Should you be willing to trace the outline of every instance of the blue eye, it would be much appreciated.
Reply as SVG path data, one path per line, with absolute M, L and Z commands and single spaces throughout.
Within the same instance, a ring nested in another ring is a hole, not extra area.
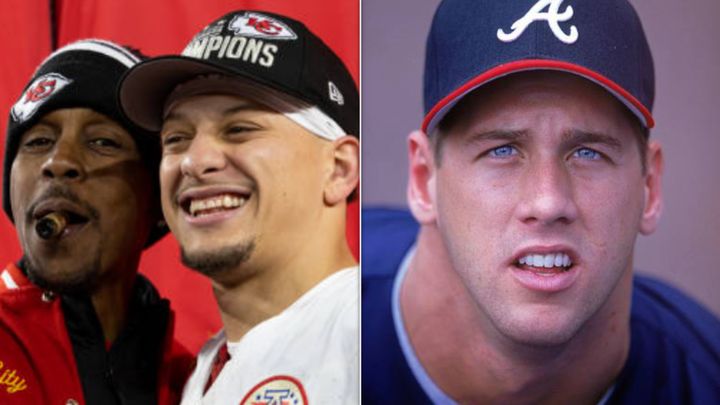
M 508 145 L 504 145 L 493 149 L 488 152 L 491 157 L 503 158 L 512 156 L 518 153 L 515 147 Z
M 596 160 L 600 158 L 600 153 L 594 150 L 587 148 L 581 148 L 577 150 L 576 150 L 574 154 L 576 156 L 582 159 L 591 160 Z

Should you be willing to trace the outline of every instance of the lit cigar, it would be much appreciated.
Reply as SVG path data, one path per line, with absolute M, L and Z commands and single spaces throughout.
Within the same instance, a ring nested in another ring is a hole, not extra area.
M 67 223 L 65 216 L 57 212 L 52 212 L 42 217 L 37 223 L 35 228 L 37 235 L 46 240 L 59 236 L 66 227 Z

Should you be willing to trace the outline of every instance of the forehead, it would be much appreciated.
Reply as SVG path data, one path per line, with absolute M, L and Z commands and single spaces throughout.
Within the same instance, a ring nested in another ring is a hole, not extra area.
M 181 98 L 169 104 L 164 116 L 161 137 L 165 138 L 177 130 L 188 125 L 199 132 L 205 132 L 201 127 L 211 131 L 208 133 L 221 134 L 228 125 L 240 124 L 240 126 L 248 124 L 259 132 L 252 131 L 256 134 L 263 133 L 262 138 L 266 140 L 281 140 L 286 148 L 294 148 L 301 144 L 314 147 L 321 147 L 329 141 L 314 134 L 285 115 L 285 114 L 252 99 L 236 95 L 220 94 L 210 94 L 206 95 L 195 95 Z
M 54 110 L 44 114 L 32 128 L 39 124 L 43 124 L 57 126 L 76 125 L 80 126 L 91 125 L 109 125 L 120 129 L 129 136 L 126 129 L 114 120 L 103 114 L 89 108 L 81 107 L 74 107 L 72 108 L 63 108 Z
M 241 111 L 248 112 L 271 113 L 277 113 L 276 111 L 252 99 L 233 94 L 201 94 L 197 95 L 191 95 L 171 100 L 166 105 L 163 120 L 166 121 L 172 119 L 209 116 L 226 115 Z
M 569 73 L 550 71 L 534 71 L 513 74 L 497 80 L 471 93 L 458 103 L 439 126 L 443 131 L 454 130 L 468 130 L 476 126 L 501 124 L 511 126 L 524 125 L 525 121 L 561 116 L 568 117 L 579 125 L 607 127 L 625 127 L 636 124 L 637 120 L 627 108 L 603 88 L 588 80 Z

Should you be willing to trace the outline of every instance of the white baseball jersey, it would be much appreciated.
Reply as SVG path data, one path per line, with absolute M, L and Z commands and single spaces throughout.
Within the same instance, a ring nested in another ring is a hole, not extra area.
M 211 404 L 215 405 L 232 404 L 264 405 L 359 404 L 359 274 L 357 266 L 336 272 L 319 283 L 279 314 L 255 326 L 237 342 L 227 342 L 223 331 L 208 341 L 199 352 L 196 367 L 183 390 L 182 405 Z M 221 346 L 227 343 L 230 358 L 207 392 L 203 393 L 216 354 Z

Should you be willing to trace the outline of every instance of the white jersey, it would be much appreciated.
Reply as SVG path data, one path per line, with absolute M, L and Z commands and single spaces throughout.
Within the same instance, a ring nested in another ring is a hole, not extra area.
M 182 405 L 210 404 L 255 405 L 359 404 L 359 274 L 357 266 L 336 272 L 319 283 L 279 314 L 262 322 L 251 329 L 237 342 L 227 342 L 223 331 L 208 341 L 199 352 L 196 367 L 183 390 Z M 203 393 L 216 354 L 221 346 L 227 343 L 230 358 L 207 392 Z

